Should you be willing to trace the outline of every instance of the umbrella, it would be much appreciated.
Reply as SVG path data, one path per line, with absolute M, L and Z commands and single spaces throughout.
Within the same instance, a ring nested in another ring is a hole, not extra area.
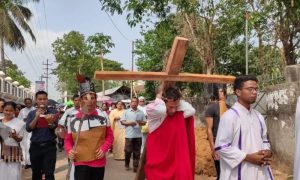
M 48 99 L 48 104 L 46 105 L 54 107 L 58 104 L 58 102 L 52 99 Z

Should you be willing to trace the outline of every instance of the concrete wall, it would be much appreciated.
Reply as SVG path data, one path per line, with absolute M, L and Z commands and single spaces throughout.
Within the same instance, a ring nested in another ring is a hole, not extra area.
M 295 142 L 294 144 L 295 136 L 295 110 L 296 106 L 297 98 L 300 94 L 300 83 L 290 82 L 292 83 L 286 83 L 270 87 L 268 87 L 267 92 L 266 98 L 267 104 L 267 114 L 266 123 L 267 123 L 269 139 L 274 153 L 276 157 L 276 166 L 287 173 L 291 173 L 293 169 L 294 156 Z
M 300 96 L 300 67 L 298 64 L 293 66 L 289 66 L 286 68 L 285 75 L 286 83 L 276 85 L 267 87 L 266 92 L 266 100 L 267 104 L 266 121 L 268 129 L 268 134 L 272 149 L 275 155 L 276 159 L 275 163 L 278 168 L 283 171 L 291 174 L 293 170 L 294 155 L 295 145 L 295 114 L 297 99 L 298 96 Z

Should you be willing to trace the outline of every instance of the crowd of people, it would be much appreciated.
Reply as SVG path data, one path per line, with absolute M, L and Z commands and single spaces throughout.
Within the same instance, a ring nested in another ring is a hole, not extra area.
M 186 179 L 190 180 L 194 179 L 195 165 L 195 150 L 194 117 L 196 112 L 191 104 L 183 100 L 180 90 L 175 87 L 161 88 L 157 90 L 156 99 L 146 105 L 145 97 L 132 97 L 129 108 L 121 101 L 110 104 L 103 102 L 101 106 L 97 107 L 97 96 L 93 84 L 87 80 L 79 87 L 79 93 L 72 97 L 73 107 L 67 107 L 62 110 L 47 106 L 48 96 L 47 92 L 40 91 L 35 94 L 35 106 L 33 106 L 33 100 L 28 98 L 24 100 L 25 107 L 19 110 L 16 104 L 12 102 L 6 102 L 0 99 L 0 127 L 1 135 L 0 142 L 1 146 L 0 179 L 21 180 L 21 167 L 32 169 L 32 180 L 39 180 L 43 178 L 47 180 L 53 180 L 57 155 L 57 150 L 65 151 L 69 160 L 68 179 L 83 180 L 97 180 L 104 179 L 106 160 L 106 154 L 110 151 L 116 161 L 124 161 L 124 170 L 136 172 L 136 179 L 159 180 Z M 264 180 L 273 179 L 270 165 L 272 154 L 267 137 L 267 129 L 262 115 L 251 107 L 257 96 L 257 79 L 253 76 L 243 76 L 235 78 L 234 89 L 238 101 L 231 107 L 225 103 L 226 97 L 226 89 L 220 87 L 217 91 L 217 95 L 208 107 L 205 114 L 207 125 L 207 134 L 218 176 L 217 179 L 225 180 L 238 179 L 255 179 Z M 6 129 L 8 133 L 1 133 Z

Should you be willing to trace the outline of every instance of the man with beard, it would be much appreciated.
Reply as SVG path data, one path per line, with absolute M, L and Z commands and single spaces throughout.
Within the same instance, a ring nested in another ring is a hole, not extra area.
M 252 180 L 256 179 L 263 180 L 269 180 L 273 179 L 270 167 L 269 166 L 271 161 L 272 153 L 270 150 L 270 145 L 267 139 L 267 129 L 262 115 L 251 107 L 251 104 L 255 103 L 258 92 L 257 78 L 255 76 L 248 75 L 237 77 L 234 83 L 234 90 L 238 100 L 232 107 L 232 108 L 225 112 L 221 118 L 215 144 L 215 149 L 220 157 L 221 172 L 220 179 L 223 180 Z

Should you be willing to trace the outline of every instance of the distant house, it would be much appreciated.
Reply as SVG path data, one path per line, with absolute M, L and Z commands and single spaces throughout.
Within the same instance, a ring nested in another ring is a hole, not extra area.
M 130 98 L 130 91 L 131 91 L 129 87 L 125 86 L 119 86 L 111 89 L 105 90 L 104 96 L 102 92 L 98 92 L 97 95 L 98 97 L 109 96 L 113 102 L 121 100 L 128 99 Z

